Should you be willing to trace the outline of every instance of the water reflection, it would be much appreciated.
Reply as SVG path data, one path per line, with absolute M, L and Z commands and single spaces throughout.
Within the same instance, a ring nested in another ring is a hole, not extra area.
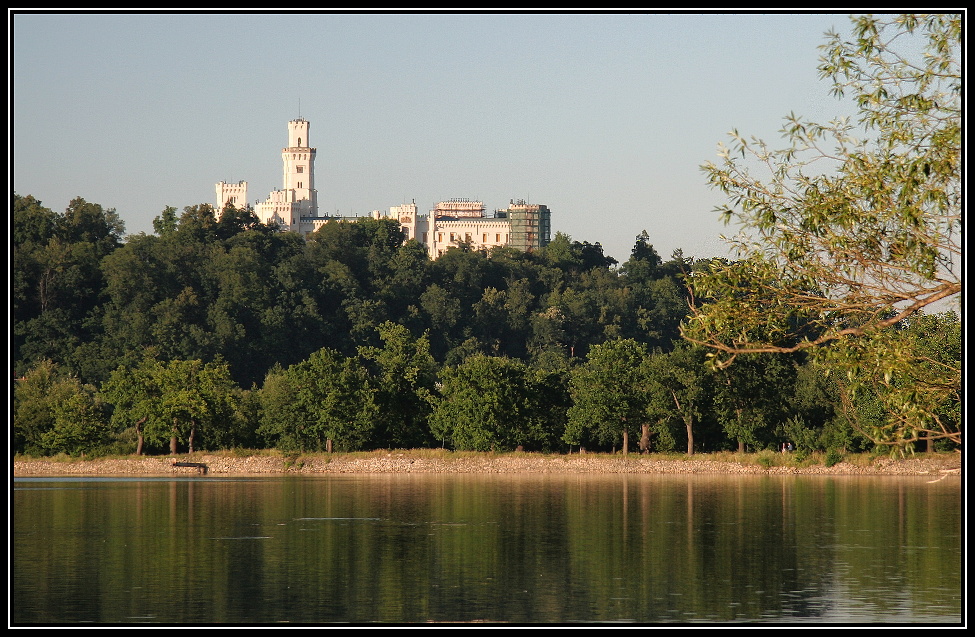
M 229 623 L 321 622 L 755 622 L 959 622 L 961 613 L 961 539 L 960 480 L 929 483 L 919 478 L 550 475 L 538 476 L 404 475 L 238 478 L 16 480 L 14 486 L 14 623 L 94 622 Z

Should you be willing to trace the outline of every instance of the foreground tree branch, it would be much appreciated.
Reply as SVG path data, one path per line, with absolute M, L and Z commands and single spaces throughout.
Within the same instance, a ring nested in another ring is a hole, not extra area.
M 941 412 L 960 395 L 960 348 L 932 355 L 909 330 L 913 317 L 957 303 L 961 293 L 961 20 L 959 15 L 903 15 L 886 21 L 866 15 L 853 18 L 853 36 L 849 41 L 829 32 L 819 67 L 821 77 L 832 79 L 834 96 L 852 98 L 859 112 L 855 123 L 841 118 L 821 125 L 790 114 L 782 131 L 787 146 L 778 150 L 732 131 L 730 147 L 720 147 L 721 163 L 702 166 L 712 186 L 726 194 L 729 204 L 717 210 L 727 222 L 740 226 L 742 232 L 731 241 L 740 259 L 732 262 L 718 260 L 689 276 L 692 298 L 691 314 L 681 330 L 685 339 L 710 348 L 713 365 L 727 368 L 739 354 L 807 351 L 847 377 L 851 397 L 866 390 L 880 392 L 889 411 L 889 425 L 868 435 L 876 442 L 904 449 L 910 441 L 944 438 L 961 443 L 960 423 Z M 938 361 L 929 375 L 916 375 L 910 371 L 932 358 Z

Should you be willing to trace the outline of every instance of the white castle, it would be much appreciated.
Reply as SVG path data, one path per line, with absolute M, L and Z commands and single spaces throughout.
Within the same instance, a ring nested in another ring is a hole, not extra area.
M 547 206 L 511 200 L 507 209 L 494 210 L 493 216 L 486 216 L 483 202 L 464 199 L 451 199 L 437 203 L 427 214 L 419 214 L 415 202 L 392 206 L 386 214 L 376 209 L 369 216 L 376 218 L 394 218 L 401 224 L 405 238 L 417 240 L 425 246 L 431 259 L 435 259 L 451 246 L 467 245 L 474 249 L 487 249 L 497 246 L 509 246 L 531 252 L 550 243 L 551 230 L 550 211 Z M 319 216 L 318 195 L 314 181 L 314 165 L 316 149 L 310 146 L 309 121 L 299 118 L 288 123 L 288 146 L 282 149 L 283 173 L 283 188 L 271 192 L 268 198 L 255 204 L 253 210 L 262 223 L 278 225 L 282 231 L 292 231 L 307 236 L 329 222 L 354 221 L 360 217 Z M 216 186 L 217 210 L 221 210 L 229 204 L 241 208 L 249 206 L 246 180 L 235 183 L 218 182 Z
M 253 209 L 263 223 L 276 223 L 284 230 L 302 232 L 302 218 L 314 219 L 318 217 L 317 191 L 314 187 L 314 164 L 316 149 L 309 146 L 309 122 L 300 118 L 288 123 L 288 146 L 282 149 L 283 173 L 283 189 L 272 191 L 266 200 L 257 202 Z M 229 203 L 239 209 L 248 205 L 247 182 L 241 181 L 237 183 L 218 182 L 216 186 L 217 210 L 222 210 Z

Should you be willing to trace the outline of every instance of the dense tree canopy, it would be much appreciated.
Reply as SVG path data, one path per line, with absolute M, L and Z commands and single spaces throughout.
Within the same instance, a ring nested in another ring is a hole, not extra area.
M 707 264 L 676 253 L 666 262 L 657 255 L 646 232 L 636 237 L 631 257 L 618 268 L 596 245 L 565 237 L 533 255 L 505 248 L 486 252 L 456 247 L 435 262 L 389 224 L 372 220 L 326 228 L 308 239 L 263 228 L 242 211 L 225 210 L 219 219 L 207 205 L 165 210 L 156 221 L 156 233 L 111 240 L 112 214 L 93 231 L 67 233 L 61 246 L 70 253 L 80 241 L 92 290 L 71 302 L 70 289 L 39 303 L 45 271 L 36 265 L 39 246 L 51 247 L 59 217 L 31 198 L 18 198 L 15 249 L 23 269 L 14 275 L 15 369 L 14 451 L 33 454 L 126 452 L 157 453 L 236 447 L 274 447 L 292 452 L 443 445 L 455 449 L 566 451 L 578 445 L 594 450 L 687 451 L 776 448 L 783 439 L 802 441 L 804 450 L 865 449 L 864 436 L 892 426 L 898 415 L 891 397 L 910 388 L 908 376 L 881 377 L 868 389 L 833 371 L 828 360 L 745 358 L 723 371 L 707 368 L 702 349 L 682 345 L 677 328 L 689 308 L 684 276 Z M 914 371 L 930 381 L 941 374 L 949 391 L 951 369 L 960 363 L 958 315 L 926 315 L 900 325 L 893 342 L 925 354 Z M 938 395 L 929 381 L 923 397 L 946 427 L 960 427 L 960 394 Z M 99 207 L 77 200 L 73 215 L 97 219 Z M 92 238 L 101 236 L 101 258 L 93 259 Z

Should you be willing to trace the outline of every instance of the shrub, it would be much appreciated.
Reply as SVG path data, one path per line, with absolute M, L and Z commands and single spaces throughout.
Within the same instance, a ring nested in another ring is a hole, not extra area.
M 841 452 L 835 448 L 831 448 L 827 450 L 824 461 L 824 465 L 827 467 L 831 467 L 843 460 L 843 456 Z

